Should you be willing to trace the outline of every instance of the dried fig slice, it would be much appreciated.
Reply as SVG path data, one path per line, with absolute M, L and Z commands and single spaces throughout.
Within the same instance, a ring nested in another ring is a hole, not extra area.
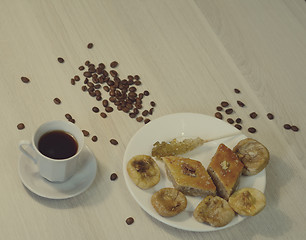
M 164 217 L 171 217 L 176 215 L 183 211 L 186 208 L 187 204 L 187 200 L 184 194 L 181 192 L 173 188 L 163 188 L 153 194 L 151 198 L 151 203 L 154 208 L 157 212 L 160 215 Z
M 254 188 L 242 188 L 230 196 L 229 200 L 229 204 L 233 209 L 236 212 L 241 215 L 248 216 L 253 216 L 259 213 L 265 207 L 266 203 L 266 199 L 264 194 L 260 191 Z
M 235 213 L 231 207 L 229 205 L 227 201 L 220 197 L 216 196 L 208 196 L 202 200 L 198 205 L 195 210 L 194 209 L 193 215 L 198 222 L 205 223 L 215 227 L 221 227 L 226 225 L 231 222 L 235 215 Z
M 269 151 L 264 145 L 257 141 L 251 138 L 247 138 L 242 140 L 234 147 L 233 152 L 237 155 L 238 159 L 242 161 L 244 165 L 244 167 L 242 173 L 244 175 L 250 176 L 251 175 L 255 175 L 263 170 L 267 165 L 269 161 Z
M 139 188 L 143 189 L 147 189 L 152 187 L 157 184 L 160 180 L 160 170 L 154 159 L 147 155 L 137 155 L 132 158 L 129 161 L 127 165 L 127 171 L 131 179 Z

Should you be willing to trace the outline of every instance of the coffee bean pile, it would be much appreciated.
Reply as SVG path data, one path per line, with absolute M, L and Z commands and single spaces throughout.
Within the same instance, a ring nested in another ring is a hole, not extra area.
M 219 103 L 221 104 L 216 107 L 217 112 L 215 113 L 215 117 L 219 119 L 223 120 L 224 116 L 222 115 L 223 110 L 226 115 L 230 115 L 234 113 L 233 109 L 227 101 L 222 101 Z M 238 117 L 234 120 L 232 117 L 226 116 L 228 117 L 225 117 L 227 122 L 234 125 L 237 129 L 242 130 L 242 119 Z M 300 130 L 299 129 L 296 125 L 291 125 L 287 123 L 283 127 L 288 130 L 291 130 L 296 132 Z M 257 113 L 253 111 L 254 112 L 249 113 L 249 117 L 253 119 L 257 119 L 258 115 Z M 257 132 L 257 129 L 254 127 L 248 127 L 248 132 L 253 134 Z M 237 105 L 242 108 L 246 106 L 244 102 L 237 100 Z M 267 113 L 267 117 L 269 120 L 273 120 L 275 116 L 271 113 Z M 234 91 L 236 94 L 240 94 L 241 92 L 239 89 L 235 88 Z
M 109 64 L 110 70 L 107 70 L 107 66 L 103 63 L 96 65 L 87 60 L 84 64 L 78 67 L 79 71 L 81 71 L 84 78 L 81 90 L 97 100 L 101 105 L 97 105 L 91 108 L 94 113 L 99 113 L 102 118 L 105 118 L 116 109 L 129 115 L 130 118 L 134 118 L 138 122 L 148 123 L 156 105 L 155 101 L 151 101 L 148 109 L 144 109 L 143 99 L 151 94 L 147 90 L 138 93 L 137 88 L 142 84 L 139 75 L 129 75 L 125 78 L 121 78 L 116 70 L 119 64 L 117 61 L 113 61 Z M 81 77 L 79 75 L 75 75 L 70 81 L 72 85 L 76 85 L 77 82 L 81 81 Z M 90 48 L 94 45 L 88 44 L 88 48 Z

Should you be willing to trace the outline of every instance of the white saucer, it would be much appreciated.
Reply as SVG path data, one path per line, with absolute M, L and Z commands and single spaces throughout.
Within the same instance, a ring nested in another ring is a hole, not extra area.
M 71 178 L 66 181 L 62 183 L 53 183 L 40 176 L 37 165 L 23 154 L 22 153 L 19 159 L 19 175 L 25 187 L 29 189 L 32 192 L 42 197 L 53 199 L 65 199 L 73 197 L 85 191 L 91 185 L 95 178 L 97 169 L 97 165 L 96 160 L 94 155 L 86 145 L 80 157 L 79 169 Z

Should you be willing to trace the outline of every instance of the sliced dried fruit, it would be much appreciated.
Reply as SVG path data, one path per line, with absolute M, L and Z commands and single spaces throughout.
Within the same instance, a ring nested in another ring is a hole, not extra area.
M 177 190 L 173 188 L 163 188 L 153 194 L 151 198 L 151 203 L 154 208 L 157 212 L 160 215 L 164 217 L 171 217 L 176 215 L 183 211 L 186 208 L 187 204 L 187 200 L 184 194 Z
M 157 184 L 160 180 L 160 170 L 154 159 L 147 155 L 137 155 L 132 158 L 129 161 L 127 165 L 127 171 L 131 179 L 136 185 L 137 186 L 142 189 L 147 189 L 152 187 Z
M 242 173 L 244 175 L 254 175 L 258 173 L 264 169 L 267 165 L 269 161 L 269 152 L 267 148 L 262 144 L 254 139 L 250 138 L 247 138 L 242 140 L 234 147 L 233 152 L 237 155 L 239 160 L 243 161 L 244 167 Z
M 260 191 L 254 188 L 242 188 L 230 196 L 229 200 L 229 204 L 233 209 L 236 212 L 241 215 L 248 216 L 253 216 L 259 213 L 265 207 L 266 203 L 266 199 L 264 194 Z
M 220 197 L 216 196 L 208 196 L 202 200 L 198 205 L 195 210 L 194 209 L 193 215 L 198 222 L 205 223 L 215 227 L 221 227 L 226 225 L 231 222 L 235 215 L 234 211 L 233 210 L 228 203 L 228 202 Z

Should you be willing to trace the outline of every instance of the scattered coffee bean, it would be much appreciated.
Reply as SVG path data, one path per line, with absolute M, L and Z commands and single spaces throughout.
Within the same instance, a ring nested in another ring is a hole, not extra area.
M 29 83 L 30 81 L 30 79 L 26 77 L 21 77 L 21 81 L 24 83 Z
M 87 47 L 88 49 L 92 49 L 93 47 L 93 43 L 88 43 Z
M 76 122 L 75 119 L 71 118 L 73 119 L 68 119 L 69 122 L 74 123 Z
M 255 112 L 253 112 L 248 115 L 253 119 L 255 119 L 257 117 L 257 113 Z
M 24 129 L 25 127 L 24 123 L 20 123 L 17 125 L 17 129 L 20 130 Z
M 145 120 L 144 118 L 144 123 L 146 124 L 150 122 L 150 119 L 146 118 Z
M 53 99 L 54 103 L 58 105 L 59 104 L 61 104 L 61 100 L 59 98 L 55 98 Z
M 241 123 L 242 121 L 242 119 L 241 118 L 237 118 L 235 121 L 237 122 L 235 123 Z
M 240 94 L 240 90 L 236 88 L 235 87 L 234 92 L 238 94 L 239 92 Z
M 72 119 L 72 118 L 71 114 L 67 113 L 68 114 L 65 114 L 66 119 L 69 119 L 67 120 L 71 119 Z
M 78 69 L 81 71 L 82 71 L 86 68 L 85 67 L 81 65 L 81 67 L 80 65 Z
M 142 122 L 143 121 L 143 117 L 140 116 L 136 118 L 137 123 L 138 122 Z
M 243 129 L 241 128 L 243 127 L 239 124 L 235 124 L 234 126 L 239 130 Z
M 274 120 L 274 115 L 272 113 L 268 113 L 267 115 L 268 119 L 272 120 L 273 118 Z
M 146 96 L 149 96 L 150 92 L 149 94 L 149 91 L 146 90 L 142 93 Z
M 75 85 L 75 79 L 72 78 L 71 81 L 71 85 Z
M 101 112 L 100 115 L 102 118 L 106 118 L 107 116 L 107 114 L 103 112 Z
M 142 116 L 146 116 L 150 113 L 149 112 L 148 110 L 144 110 L 142 113 Z
M 292 124 L 291 129 L 296 132 L 300 130 L 299 129 L 297 126 L 293 125 Z
M 248 131 L 251 133 L 255 133 L 257 131 L 254 127 L 250 127 L 249 129 L 248 127 Z
M 115 173 L 112 173 L 110 177 L 111 182 L 112 181 L 115 181 L 118 177 L 119 176 Z
M 118 145 L 118 141 L 114 139 L 111 139 L 110 142 L 112 145 Z
M 154 107 L 156 106 L 156 103 L 153 101 L 151 101 L 150 104 L 153 108 Z
M 98 113 L 99 112 L 99 108 L 97 107 L 93 107 L 92 110 L 93 112 Z
M 97 142 L 98 138 L 97 136 L 94 136 L 90 139 L 94 142 Z
M 222 101 L 221 104 L 222 107 L 228 107 L 229 105 L 230 104 L 226 101 Z
M 219 112 L 216 112 L 215 115 L 215 117 L 222 120 L 223 119 L 223 115 Z
M 223 107 L 219 106 L 217 106 L 216 109 L 218 111 L 222 111 L 223 109 Z
M 283 127 L 288 130 L 291 129 L 291 125 L 289 124 L 284 124 L 284 126 Z
M 245 105 L 242 101 L 238 100 L 237 103 L 240 107 L 244 107 Z
M 225 110 L 226 114 L 232 114 L 233 112 L 233 110 L 234 109 L 230 108 Z
M 134 219 L 132 217 L 128 217 L 126 220 L 126 222 L 129 226 L 130 225 L 134 223 Z
M 90 135 L 88 131 L 86 130 L 82 130 L 83 135 L 86 137 Z
M 227 121 L 228 123 L 233 124 L 234 122 L 235 121 L 231 118 L 228 118 Z
M 64 59 L 62 57 L 58 57 L 58 59 L 57 59 L 59 63 L 64 63 Z
M 114 61 L 110 63 L 110 67 L 113 68 L 117 67 L 118 66 L 118 62 L 116 61 Z

